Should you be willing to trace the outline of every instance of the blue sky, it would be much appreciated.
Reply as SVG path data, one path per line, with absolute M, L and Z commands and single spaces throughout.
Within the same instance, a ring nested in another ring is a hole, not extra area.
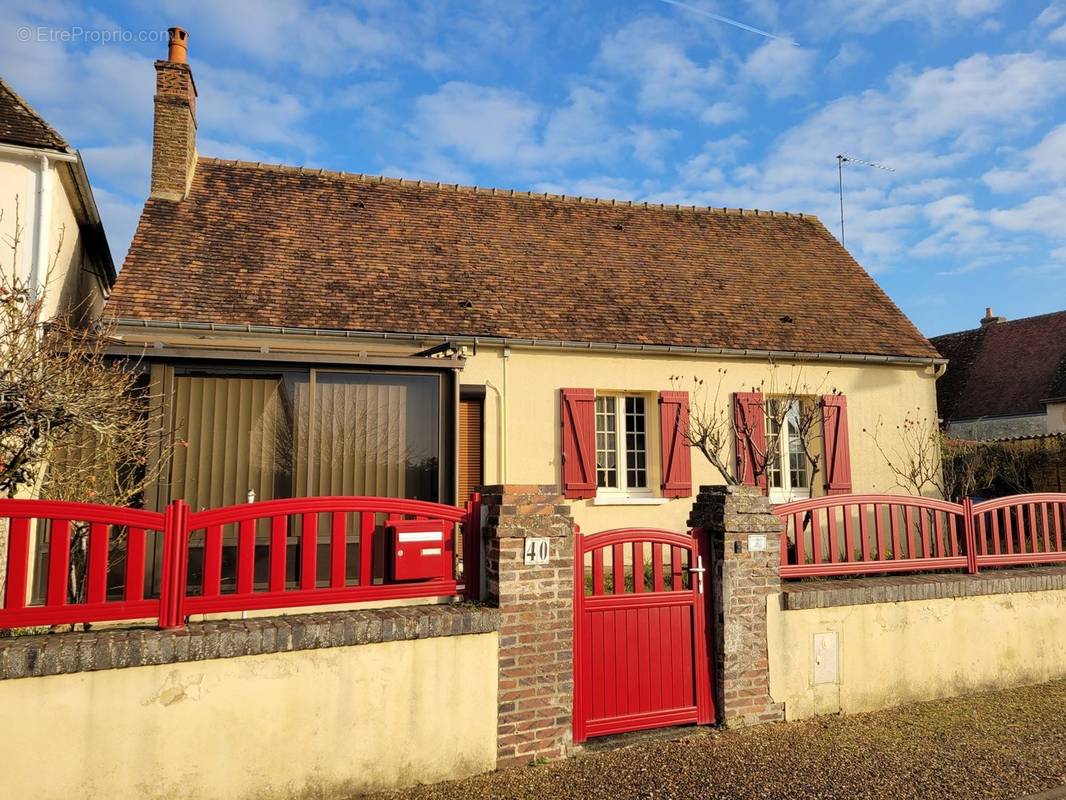
M 199 90 L 199 151 L 206 155 L 589 196 L 816 213 L 839 236 L 836 159 L 839 152 L 893 166 L 893 173 L 851 164 L 845 167 L 846 246 L 928 336 L 973 326 L 988 304 L 1012 319 L 1066 308 L 1066 0 L 820 0 L 553 2 L 399 2 L 323 3 L 304 0 L 126 3 L 8 2 L 0 5 L 0 71 L 85 157 L 117 260 L 124 255 L 148 187 L 155 60 L 166 52 L 157 32 L 177 23 L 190 31 L 190 59 Z M 716 19 L 724 16 L 778 36 L 773 39 Z

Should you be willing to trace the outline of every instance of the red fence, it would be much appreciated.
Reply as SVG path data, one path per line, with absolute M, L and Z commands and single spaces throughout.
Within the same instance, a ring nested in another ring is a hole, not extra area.
M 959 504 L 921 497 L 873 494 L 828 496 L 781 505 L 774 509 L 783 523 L 781 546 L 782 578 L 793 578 L 952 569 L 964 569 L 974 574 L 983 566 L 1024 565 L 1066 561 L 1063 537 L 1066 532 L 1066 494 L 1039 494 L 1019 495 L 973 504 L 969 499 Z
M 463 508 L 421 501 L 370 497 L 332 497 L 298 498 L 246 504 L 191 513 L 185 501 L 175 501 L 162 513 L 106 506 L 41 500 L 0 500 L 0 520 L 8 520 L 9 540 L 0 628 L 126 620 L 156 619 L 161 627 L 181 627 L 188 615 L 324 605 L 383 599 L 450 596 L 464 592 L 476 596 L 480 578 L 480 498 L 475 493 Z M 406 520 L 425 521 L 441 532 L 440 572 L 420 580 L 401 581 L 392 576 L 388 525 Z M 462 585 L 457 580 L 456 545 L 464 546 Z

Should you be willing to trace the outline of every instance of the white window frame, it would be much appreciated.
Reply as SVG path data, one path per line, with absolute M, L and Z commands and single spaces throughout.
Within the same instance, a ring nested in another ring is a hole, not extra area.
M 654 457 L 657 452 L 654 447 L 658 434 L 654 403 L 646 394 L 638 392 L 597 392 L 594 412 L 596 437 L 595 457 L 597 464 L 597 492 L 594 504 L 658 504 L 664 501 L 656 490 L 657 472 L 653 469 Z M 628 487 L 628 458 L 626 444 L 626 398 L 640 398 L 644 405 L 644 423 L 645 487 Z M 599 487 L 599 468 L 600 401 L 605 398 L 613 398 L 615 402 L 615 467 L 618 477 L 618 487 Z
M 792 399 L 793 407 L 786 416 L 785 423 L 775 435 L 770 429 L 772 421 L 768 407 L 764 419 L 767 449 L 770 450 L 772 436 L 777 436 L 777 468 L 781 477 L 781 486 L 777 487 L 770 486 L 770 470 L 768 465 L 766 477 L 768 496 L 773 505 L 811 498 L 812 494 L 811 483 L 811 468 L 809 463 L 804 461 L 808 486 L 793 487 L 790 463 L 791 455 L 789 429 L 789 417 L 800 403 L 808 402 L 802 399 Z M 782 402 L 783 398 L 767 397 L 766 403 Z M 801 451 L 798 455 L 805 458 Z

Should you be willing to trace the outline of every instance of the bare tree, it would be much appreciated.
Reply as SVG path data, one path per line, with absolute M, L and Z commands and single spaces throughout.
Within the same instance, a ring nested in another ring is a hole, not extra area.
M 923 414 L 919 407 L 905 413 L 903 420 L 891 430 L 891 444 L 885 442 L 886 423 L 880 416 L 873 430 L 862 429 L 869 436 L 894 477 L 896 486 L 918 495 L 932 491 L 949 500 L 957 500 L 973 494 L 977 488 L 986 484 L 992 476 L 989 472 L 991 465 L 984 456 L 982 443 L 949 438 L 941 428 L 937 419 Z
M 792 365 L 784 375 L 781 365 L 770 359 L 766 377 L 750 389 L 761 397 L 748 414 L 736 413 L 723 388 L 728 372 L 726 368 L 718 368 L 713 386 L 700 377 L 693 377 L 691 385 L 689 423 L 686 439 L 720 472 L 728 485 L 737 485 L 749 471 L 759 482 L 780 460 L 779 434 L 783 429 L 797 445 L 809 468 L 811 486 L 815 481 L 822 464 L 822 397 L 831 374 L 828 370 L 814 386 L 806 380 L 802 366 Z M 671 376 L 674 387 L 682 388 L 682 376 Z M 745 441 L 746 446 L 732 453 L 736 441 Z M 835 388 L 828 393 L 839 394 Z

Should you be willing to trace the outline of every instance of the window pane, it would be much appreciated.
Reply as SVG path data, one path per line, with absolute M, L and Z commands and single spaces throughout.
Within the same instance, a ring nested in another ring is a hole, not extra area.
M 794 401 L 787 417 L 790 482 L 792 488 L 809 488 L 809 463 L 803 451 L 803 442 L 801 430 L 800 409 L 799 401 Z
M 170 464 L 169 499 L 185 499 L 194 510 L 217 507 L 246 502 L 249 491 L 254 491 L 258 501 L 292 496 L 293 432 L 294 409 L 292 390 L 282 376 L 218 376 L 180 375 L 175 378 L 172 426 L 175 444 Z
M 299 466 L 301 493 L 311 496 L 344 495 L 382 496 L 437 501 L 439 494 L 440 390 L 436 376 L 377 373 L 319 373 L 315 377 L 313 399 L 298 391 L 298 406 L 310 408 L 310 415 L 300 414 L 299 439 Z
M 616 398 L 607 396 L 596 397 L 596 431 L 597 449 L 596 453 L 597 469 L 597 486 L 601 488 L 618 488 L 617 451 L 617 427 Z
M 626 470 L 626 484 L 628 488 L 647 488 L 647 459 L 645 398 L 637 396 L 626 396 L 625 401 Z

